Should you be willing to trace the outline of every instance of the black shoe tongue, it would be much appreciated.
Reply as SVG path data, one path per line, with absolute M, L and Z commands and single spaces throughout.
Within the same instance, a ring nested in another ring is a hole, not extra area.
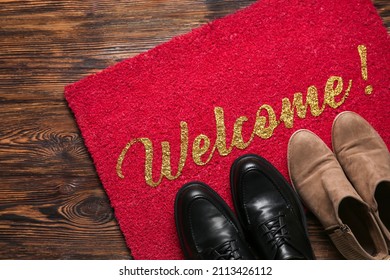
M 276 260 L 300 260 L 305 259 L 305 257 L 288 244 L 286 243 L 279 247 L 275 257 Z
M 222 243 L 216 247 L 214 248 L 209 248 L 209 249 L 205 251 L 206 255 L 209 255 L 210 258 L 215 260 L 222 259 L 231 259 L 231 260 L 240 258 L 240 256 L 238 252 L 237 251 L 238 249 L 234 240 L 229 240 Z
M 259 228 L 266 234 L 263 236 L 269 239 L 270 249 L 269 247 L 270 257 L 276 260 L 291 260 L 295 259 L 297 260 L 306 258 L 302 254 L 291 246 L 286 239 L 286 236 L 288 236 L 288 232 L 287 228 L 281 225 L 285 225 L 285 215 L 283 212 L 279 212 L 277 215 L 269 213 L 261 213 L 262 215 L 258 217 L 258 221 L 263 225 Z

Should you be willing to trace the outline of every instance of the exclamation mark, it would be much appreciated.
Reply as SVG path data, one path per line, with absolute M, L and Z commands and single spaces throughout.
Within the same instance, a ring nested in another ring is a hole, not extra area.
M 359 45 L 358 47 L 358 51 L 360 56 L 361 62 L 361 71 L 363 79 L 363 80 L 367 81 L 368 77 L 367 58 L 367 49 L 365 45 Z M 372 93 L 373 89 L 372 85 L 368 85 L 365 89 L 365 94 L 369 95 Z

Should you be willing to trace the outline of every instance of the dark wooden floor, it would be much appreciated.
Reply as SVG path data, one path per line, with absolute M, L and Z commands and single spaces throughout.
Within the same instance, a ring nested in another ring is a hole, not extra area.
M 92 161 L 87 152 L 73 117 L 63 97 L 64 86 L 115 63 L 149 49 L 177 35 L 182 34 L 200 25 L 251 4 L 255 0 L 157 0 L 119 1 L 104 0 L 68 1 L 0 1 L 0 212 L 0 259 L 131 259 L 131 251 L 127 249 L 106 195 L 97 177 Z M 309 216 L 310 237 L 318 259 L 335 259 L 341 258 L 323 232 L 315 218 Z M 387 27 L 390 32 L 390 0 L 375 0 L 375 4 Z

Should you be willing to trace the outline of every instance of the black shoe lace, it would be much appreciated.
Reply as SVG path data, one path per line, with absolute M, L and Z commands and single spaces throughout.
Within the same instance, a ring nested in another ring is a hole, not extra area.
M 221 244 L 216 247 L 209 250 L 208 255 L 212 258 L 210 259 L 219 260 L 235 260 L 242 259 L 242 257 L 239 252 L 239 248 L 236 243 L 236 240 L 230 240 Z
M 267 243 L 271 243 L 271 246 L 274 246 L 279 247 L 286 243 L 290 238 L 288 231 L 286 229 L 286 225 L 284 222 L 284 214 L 280 214 L 266 221 L 259 225 L 265 232 L 264 231 L 263 236 L 267 236 L 268 238 Z

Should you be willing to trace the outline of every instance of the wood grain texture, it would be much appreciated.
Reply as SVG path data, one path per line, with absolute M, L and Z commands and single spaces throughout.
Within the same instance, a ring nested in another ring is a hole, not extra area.
M 0 170 L 0 259 L 131 259 L 131 253 L 126 246 L 108 199 L 98 178 L 91 159 L 85 147 L 74 119 L 63 97 L 64 86 L 107 67 L 117 62 L 147 50 L 177 35 L 185 33 L 198 26 L 247 6 L 255 1 L 217 0 L 162 0 L 114 1 L 105 0 L 69 1 L 23 1 L 1 0 L 0 5 Z M 318 259 L 337 259 L 341 257 L 330 242 L 316 219 L 309 214 L 308 219 L 310 237 Z M 375 0 L 375 4 L 389 31 L 390 29 L 390 2 L 386 0 Z

